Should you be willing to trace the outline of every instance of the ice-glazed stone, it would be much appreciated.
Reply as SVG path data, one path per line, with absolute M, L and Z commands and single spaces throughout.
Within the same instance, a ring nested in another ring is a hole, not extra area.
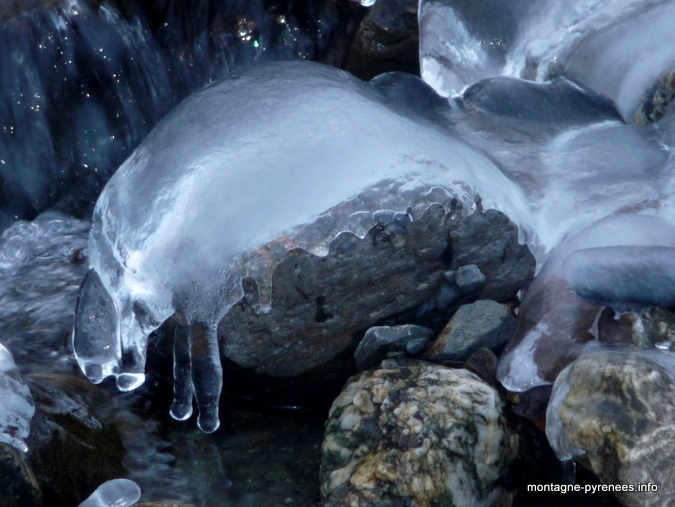
M 134 504 L 140 499 L 141 491 L 138 485 L 133 481 L 126 479 L 114 479 L 106 482 L 97 488 L 95 492 L 86 500 L 79 505 L 79 507 L 129 507 Z
M 30 391 L 23 381 L 11 353 L 0 343 L 0 442 L 5 442 L 24 452 L 28 450 L 24 440 L 30 434 L 30 421 L 36 411 Z
M 536 2 L 493 0 L 478 3 L 455 0 L 421 0 L 419 13 L 421 74 L 423 78 L 443 96 L 456 95 L 480 79 L 497 76 L 512 76 L 540 82 L 563 76 L 598 92 L 612 101 L 626 123 L 651 123 L 659 119 L 673 96 L 670 76 L 675 62 L 675 49 L 660 42 L 668 38 L 675 15 L 675 5 L 658 0 L 613 0 L 601 2 L 596 0 L 547 0 Z
M 91 269 L 81 288 L 73 340 L 76 358 L 90 380 L 98 382 L 113 374 L 121 390 L 135 389 L 143 382 L 148 334 L 176 312 L 179 324 L 175 345 L 173 417 L 182 420 L 191 416 L 193 392 L 200 410 L 199 427 L 208 432 L 218 428 L 218 406 L 222 377 L 216 330 L 219 321 L 243 294 L 241 279 L 252 276 L 259 288 L 261 310 L 270 310 L 271 272 L 289 250 L 299 247 L 318 255 L 326 255 L 329 243 L 341 232 L 349 231 L 362 236 L 386 214 L 418 217 L 432 204 L 461 203 L 468 214 L 475 208 L 476 188 L 480 188 L 483 207 L 503 210 L 515 223 L 526 223 L 527 209 L 520 188 L 502 174 L 486 156 L 455 138 L 453 134 L 382 95 L 376 87 L 358 80 L 340 70 L 306 62 L 264 64 L 214 83 L 186 100 L 164 119 L 114 175 L 97 201 L 89 244 Z M 283 236 L 275 250 L 259 251 L 255 249 Z
M 520 319 L 516 334 L 507 347 L 500 360 L 497 377 L 504 387 L 511 392 L 523 392 L 535 387 L 552 384 L 559 373 L 580 354 L 584 344 L 597 338 L 597 323 L 603 308 L 597 302 L 606 303 L 608 299 L 635 302 L 633 295 L 641 292 L 640 301 L 654 300 L 653 292 L 667 292 L 670 288 L 646 288 L 641 280 L 631 280 L 626 275 L 623 286 L 612 285 L 599 273 L 618 258 L 623 263 L 624 273 L 630 273 L 649 268 L 649 262 L 654 256 L 648 252 L 670 251 L 675 245 L 675 227 L 660 218 L 647 216 L 620 214 L 603 219 L 586 228 L 554 249 L 525 295 L 519 310 Z M 578 285 L 583 282 L 587 292 L 605 294 L 600 301 L 597 297 L 591 302 L 582 299 L 575 293 L 568 280 Z M 584 263 L 574 261 L 577 253 L 599 250 L 609 254 L 603 257 L 595 256 Z M 648 280 L 658 279 L 658 270 L 649 272 Z M 644 255 L 632 256 L 625 251 L 633 252 L 636 248 Z M 613 273 L 611 279 L 616 280 L 624 275 Z
M 581 249 L 571 254 L 565 261 L 563 267 L 566 279 L 577 295 L 588 301 L 622 310 L 652 306 L 675 307 L 675 248 L 662 246 L 622 246 L 620 247 L 605 247 Z
M 668 505 L 672 502 L 675 455 L 672 444 L 675 433 L 673 418 L 675 414 L 675 354 L 657 350 L 640 350 L 633 347 L 615 347 L 592 345 L 588 351 L 567 367 L 556 380 L 546 416 L 546 434 L 558 457 L 564 459 L 579 457 L 587 463 L 604 483 L 622 486 L 615 493 L 622 504 L 630 507 Z

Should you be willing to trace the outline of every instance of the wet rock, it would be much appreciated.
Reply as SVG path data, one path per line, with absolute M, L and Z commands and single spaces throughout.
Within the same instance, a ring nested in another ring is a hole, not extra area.
M 497 387 L 498 383 L 496 379 L 496 371 L 498 363 L 498 357 L 489 349 L 482 347 L 471 354 L 462 365 L 462 368 L 467 370 L 473 373 L 492 386 Z
M 623 310 L 654 306 L 670 307 L 675 305 L 675 293 L 672 289 L 675 281 L 675 248 L 662 246 L 652 245 L 648 246 L 614 246 L 582 249 L 572 253 L 564 262 L 564 271 L 566 279 L 578 296 L 592 303 L 610 306 L 618 310 Z
M 118 432 L 111 424 L 102 422 L 105 418 L 105 407 L 110 400 L 104 391 L 85 380 L 65 375 L 31 374 L 24 377 L 31 391 L 36 410 L 31 423 L 31 433 L 26 439 L 28 451 L 23 453 L 5 444 L 0 444 L 0 479 L 3 486 L 0 490 L 0 504 L 4 507 L 71 507 L 80 503 L 103 482 L 126 475 L 127 471 L 122 464 L 125 453 Z
M 425 348 L 433 336 L 433 331 L 427 327 L 412 325 L 403 325 L 401 326 L 376 326 L 369 329 L 365 334 L 354 354 L 357 368 L 361 371 L 376 366 L 390 353 L 406 353 L 410 356 L 415 356 Z
M 42 506 L 42 492 L 34 473 L 27 461 L 25 455 L 20 451 L 9 445 L 4 443 L 0 443 L 0 485 L 0 505 L 7 507 L 25 507 Z
M 486 277 L 480 270 L 480 268 L 474 264 L 460 267 L 456 272 L 454 280 L 458 288 L 464 293 L 472 293 L 477 291 L 484 287 L 486 282 Z
M 490 300 L 480 300 L 471 304 L 460 307 L 448 324 L 431 346 L 425 353 L 425 358 L 433 362 L 454 361 L 464 361 L 474 352 L 483 347 L 498 352 L 510 338 L 515 330 L 516 324 L 516 319 L 511 313 L 508 307 Z
M 71 507 L 83 501 L 101 484 L 108 480 L 125 476 L 127 472 L 122 463 L 125 453 L 119 434 L 111 424 L 105 421 L 104 413 L 96 414 L 97 408 L 104 411 L 110 400 L 104 391 L 85 380 L 66 375 L 32 374 L 25 377 L 36 405 L 36 412 L 31 423 L 31 432 L 26 441 L 29 449 L 25 457 L 27 464 L 31 469 L 45 499 L 50 507 Z M 32 504 L 20 504 L 25 507 Z
M 362 79 L 367 80 L 379 74 L 394 71 L 400 71 L 419 75 L 419 58 L 418 53 L 419 35 L 417 15 L 418 0 L 381 0 L 372 7 L 360 25 L 352 44 L 346 67 L 351 72 Z
M 644 349 L 655 348 L 672 351 L 675 347 L 675 315 L 669 310 L 665 308 L 652 307 L 639 312 L 633 312 L 620 314 L 609 308 L 605 308 L 601 313 L 598 319 L 598 340 L 603 343 L 624 344 L 630 344 Z
M 559 458 L 582 455 L 603 483 L 622 486 L 615 494 L 624 506 L 658 506 L 671 504 L 674 490 L 672 485 L 675 474 L 675 427 L 672 423 L 675 416 L 675 354 L 656 350 L 642 351 L 631 347 L 617 350 L 598 350 L 582 355 L 561 373 L 556 381 L 547 413 L 547 435 Z M 638 484 L 646 489 L 637 491 Z
M 365 372 L 351 380 L 332 406 L 322 449 L 321 489 L 325 505 L 361 505 L 383 506 L 406 505 L 509 505 L 511 495 L 502 484 L 502 479 L 518 449 L 518 437 L 507 421 L 503 411 L 504 402 L 499 393 L 472 373 L 414 360 L 389 360 L 382 363 L 382 369 Z
M 517 292 L 532 279 L 535 263 L 527 247 L 519 244 L 517 227 L 504 215 L 494 210 L 482 211 L 478 203 L 478 209 L 470 215 L 459 207 L 446 212 L 440 205 L 433 205 L 422 215 L 406 225 L 402 242 L 395 246 L 386 233 L 375 226 L 363 240 L 351 234 L 341 234 L 333 242 L 327 255 L 320 258 L 298 249 L 290 251 L 273 273 L 271 312 L 259 311 L 256 287 L 249 287 L 244 298 L 229 311 L 218 327 L 224 364 L 237 384 L 262 382 L 267 393 L 273 400 L 279 391 L 290 390 L 294 395 L 315 393 L 318 398 L 325 398 L 326 379 L 333 379 L 336 386 L 341 386 L 354 367 L 352 356 L 356 340 L 364 330 L 411 310 L 410 320 L 395 323 L 404 324 L 414 321 L 414 309 L 433 297 L 445 282 L 444 273 L 474 263 L 486 277 L 485 286 L 471 297 L 492 299 L 503 302 L 515 299 Z M 163 326 L 171 334 L 171 321 Z M 165 355 L 170 347 L 160 343 Z M 162 353 L 151 351 L 147 357 Z

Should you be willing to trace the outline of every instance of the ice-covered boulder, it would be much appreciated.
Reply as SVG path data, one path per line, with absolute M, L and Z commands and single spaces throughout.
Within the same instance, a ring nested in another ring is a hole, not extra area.
M 330 243 L 341 233 L 349 232 L 362 237 L 373 227 L 390 228 L 421 216 L 434 203 L 469 214 L 475 209 L 477 187 L 484 207 L 504 210 L 515 223 L 526 223 L 527 209 L 520 188 L 503 175 L 486 156 L 457 139 L 452 133 L 381 94 L 377 87 L 360 81 L 339 70 L 306 62 L 264 64 L 210 85 L 181 104 L 157 126 L 109 182 L 97 202 L 89 245 L 91 270 L 83 283 L 77 308 L 74 349 L 82 370 L 95 382 L 114 374 L 121 389 L 130 390 L 143 383 L 148 334 L 176 312 L 179 324 L 175 342 L 175 397 L 171 415 L 181 420 L 191 415 L 193 391 L 200 409 L 200 428 L 213 432 L 218 426 L 217 408 L 222 378 L 216 328 L 222 318 L 244 293 L 241 280 L 252 277 L 259 290 L 259 307 L 262 312 L 270 311 L 272 271 L 289 250 L 300 247 L 316 255 L 326 255 Z
M 499 76 L 511 76 L 541 82 L 563 76 L 595 91 L 613 102 L 625 122 L 645 124 L 660 120 L 673 96 L 671 79 L 675 58 L 675 50 L 662 42 L 668 39 L 675 12 L 672 3 L 655 0 L 613 0 L 604 2 L 583 0 L 548 0 L 536 2 L 494 0 L 479 2 L 467 2 L 456 0 L 421 0 L 419 9 L 421 74 L 424 79 L 444 96 L 456 95 L 480 79 Z

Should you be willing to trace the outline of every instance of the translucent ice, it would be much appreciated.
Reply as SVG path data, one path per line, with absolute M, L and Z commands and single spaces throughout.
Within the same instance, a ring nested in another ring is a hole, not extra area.
M 479 79 L 503 75 L 541 81 L 563 76 L 599 92 L 613 101 L 624 121 L 632 123 L 642 99 L 657 83 L 664 72 L 671 72 L 675 64 L 675 48 L 662 42 L 668 39 L 675 15 L 675 4 L 659 0 L 546 0 L 535 2 L 492 0 L 485 2 L 466 2 L 459 0 L 422 0 L 419 8 L 421 76 L 443 96 L 455 95 Z M 638 114 L 638 122 L 645 122 Z
M 28 388 L 23 382 L 11 354 L 4 346 L 0 343 L 0 442 L 5 442 L 22 451 L 28 451 L 24 439 L 30 434 L 30 421 L 35 411 L 31 394 Z
M 613 307 L 619 311 L 647 306 L 675 307 L 675 248 L 659 246 L 623 246 L 581 249 L 571 254 L 565 261 L 563 266 L 566 280 L 579 297 L 595 303 Z
M 675 227 L 661 218 L 639 215 L 619 214 L 599 220 L 553 249 L 538 275 L 526 293 L 519 310 L 520 321 L 517 333 L 507 347 L 499 362 L 497 377 L 506 389 L 520 393 L 536 386 L 551 384 L 563 368 L 580 354 L 584 343 L 594 339 L 593 325 L 602 307 L 583 300 L 574 293 L 567 280 L 580 284 L 585 278 L 590 287 L 603 292 L 605 299 L 611 298 L 634 302 L 630 295 L 641 289 L 641 300 L 659 297 L 661 292 L 668 292 L 669 288 L 645 287 L 641 281 L 624 279 L 624 287 L 616 286 L 613 282 L 625 275 L 607 272 L 607 266 L 614 267 L 622 262 L 631 271 L 642 264 L 647 271 L 668 262 L 667 255 L 675 245 Z M 592 255 L 599 248 L 611 253 L 607 258 Z M 658 268 L 647 275 L 650 282 L 659 277 Z M 578 252 L 588 252 L 578 259 L 573 258 Z M 641 256 L 631 257 L 637 248 Z M 603 280 L 603 271 L 609 278 Z
M 138 485 L 133 481 L 126 479 L 112 479 L 100 485 L 92 495 L 79 505 L 79 507 L 128 507 L 134 504 L 140 499 L 141 491 Z
M 421 75 L 440 95 L 447 96 L 456 95 L 469 85 L 485 77 L 499 75 L 508 49 L 512 43 L 516 32 L 518 17 L 522 15 L 526 3 L 519 1 L 490 0 L 478 2 L 466 2 L 459 0 L 421 0 L 419 8 L 420 50 Z
M 374 213 L 383 209 L 409 213 L 415 218 L 434 201 L 446 205 L 454 198 L 471 207 L 478 187 L 485 208 L 501 208 L 517 223 L 526 224 L 529 212 L 521 189 L 499 171 L 486 156 L 457 139 L 451 132 L 419 116 L 413 108 L 401 107 L 375 85 L 364 83 L 339 70 L 302 61 L 260 65 L 240 75 L 215 82 L 181 104 L 157 126 L 108 183 L 96 205 L 89 245 L 91 269 L 80 290 L 73 344 L 79 364 L 94 383 L 114 374 L 120 389 L 129 390 L 143 383 L 147 336 L 175 312 L 179 320 L 174 353 L 174 402 L 170 413 L 178 420 L 191 416 L 193 393 L 200 411 L 199 426 L 207 432 L 218 428 L 218 402 L 223 379 L 215 326 L 242 294 L 241 278 L 249 276 L 257 280 L 263 308 L 269 308 L 271 272 L 289 249 L 300 247 L 317 254 L 326 253 L 328 243 L 344 230 L 362 234 L 375 224 Z M 263 247 L 278 238 L 283 238 L 281 250 Z M 371 224 L 363 228 L 364 211 Z

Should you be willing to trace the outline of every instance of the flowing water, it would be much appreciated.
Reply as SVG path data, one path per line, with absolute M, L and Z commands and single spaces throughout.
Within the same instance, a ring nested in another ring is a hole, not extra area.
M 113 172 L 165 114 L 190 93 L 224 75 L 261 60 L 312 59 L 335 65 L 343 64 L 351 38 L 366 10 L 350 2 L 199 1 L 195 6 L 169 0 L 148 7 L 127 2 L 98 3 L 72 0 L 54 5 L 31 3 L 0 9 L 0 226 L 0 340 L 12 354 L 22 375 L 44 371 L 77 372 L 69 342 L 78 288 L 87 269 L 87 241 L 93 204 Z M 555 247 L 609 215 L 637 213 L 675 224 L 672 178 L 673 116 L 669 114 L 669 74 L 675 64 L 675 49 L 666 43 L 675 13 L 672 2 L 649 0 L 511 2 L 496 0 L 481 2 L 425 0 L 420 3 L 421 65 L 422 78 L 450 101 L 444 124 L 461 141 L 466 159 L 483 158 L 517 195 L 513 209 L 527 210 L 516 219 L 541 266 Z M 281 412 L 232 401 L 224 403 L 220 431 L 209 436 L 166 419 L 169 401 L 150 380 L 140 393 L 116 394 L 116 422 L 123 430 L 131 478 L 141 485 L 144 500 L 172 500 L 212 506 L 215 497 L 234 505 L 307 504 L 317 500 L 315 481 L 324 413 L 320 411 Z M 612 237 L 596 247 L 632 246 L 630 227 L 622 237 Z M 235 119 L 249 111 L 246 96 L 228 109 Z M 482 194 L 500 188 L 482 181 L 472 183 Z M 664 99 L 658 104 L 643 102 L 648 94 Z

